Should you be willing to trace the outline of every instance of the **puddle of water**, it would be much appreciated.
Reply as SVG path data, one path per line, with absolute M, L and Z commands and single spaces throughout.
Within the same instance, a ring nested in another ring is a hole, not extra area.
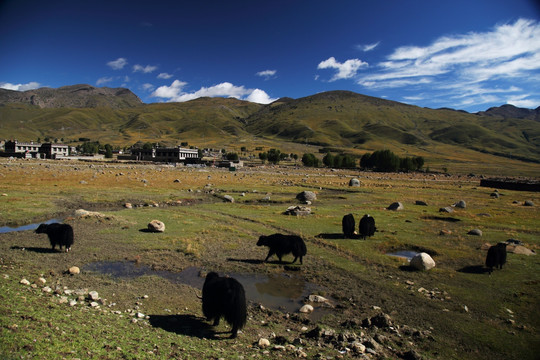
M 403 251 L 399 251 L 392 253 L 387 253 L 386 255 L 392 256 L 405 258 L 410 262 L 413 257 L 418 254 L 418 252 L 407 250 L 401 250 Z
M 60 219 L 52 219 L 47 221 L 38 223 L 30 224 L 18 227 L 10 227 L 8 226 L 0 227 L 0 233 L 5 233 L 22 231 L 33 230 L 38 229 L 39 225 L 43 223 L 48 224 L 57 222 L 61 223 L 63 221 Z
M 232 273 L 228 275 L 238 280 L 243 286 L 246 293 L 246 300 L 261 304 L 268 308 L 292 313 L 297 311 L 304 304 L 302 300 L 318 289 L 317 285 L 305 281 L 295 274 L 275 274 L 271 275 L 251 274 L 242 274 Z M 146 275 L 156 275 L 164 278 L 174 283 L 186 284 L 201 290 L 205 280 L 205 278 L 199 276 L 200 269 L 196 267 L 189 267 L 179 273 L 175 273 L 161 270 L 152 270 L 149 266 L 137 264 L 130 262 L 121 261 L 117 262 L 95 262 L 84 266 L 83 270 L 96 272 L 110 275 L 114 278 L 126 278 L 131 279 Z M 320 317 L 324 311 L 319 311 Z

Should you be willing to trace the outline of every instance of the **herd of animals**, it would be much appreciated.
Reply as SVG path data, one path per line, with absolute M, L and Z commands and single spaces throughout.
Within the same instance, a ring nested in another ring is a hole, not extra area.
M 217 326 L 222 316 L 231 327 L 231 338 L 235 338 L 238 332 L 246 324 L 247 310 L 245 292 L 242 284 L 233 278 L 225 276 L 221 277 L 216 272 L 209 272 L 206 277 L 202 292 L 202 311 L 208 321 L 213 321 L 213 325 Z M 298 259 L 303 264 L 303 257 L 308 253 L 304 240 L 298 235 L 286 235 L 277 233 L 267 236 L 263 235 L 258 238 L 257 246 L 266 246 L 270 249 L 264 261 L 266 263 L 271 256 L 276 255 L 280 264 L 284 255 L 290 254 L 294 256 L 293 264 Z M 64 246 L 66 252 L 70 251 L 74 241 L 73 229 L 70 224 L 57 223 L 41 224 L 34 232 L 47 235 L 53 251 L 58 244 L 60 252 Z M 345 238 L 360 238 L 364 239 L 373 235 L 377 231 L 374 218 L 367 214 L 362 217 L 359 223 L 359 231 L 357 235 L 355 228 L 355 220 L 353 214 L 346 214 L 342 220 L 342 230 Z M 489 247 L 485 263 L 490 275 L 495 267 L 501 269 L 506 261 L 506 242 Z

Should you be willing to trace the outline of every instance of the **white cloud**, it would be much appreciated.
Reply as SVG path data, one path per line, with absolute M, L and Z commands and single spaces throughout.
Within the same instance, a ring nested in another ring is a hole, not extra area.
M 112 77 L 101 77 L 96 81 L 96 85 L 100 86 L 101 85 L 111 82 L 114 80 Z
M 161 73 L 157 75 L 157 78 L 160 79 L 168 79 L 174 76 L 171 74 L 165 73 Z
M 133 72 L 134 72 L 150 73 L 154 71 L 159 67 L 155 66 L 150 66 L 152 65 L 143 66 L 138 64 L 133 66 Z
M 145 91 L 153 91 L 155 87 L 154 85 L 147 83 L 146 83 L 142 85 L 142 89 Z
M 7 89 L 7 90 L 24 91 L 36 89 L 40 87 L 40 83 L 36 82 L 30 82 L 26 84 L 14 84 L 3 82 L 1 83 L 0 84 L 0 88 Z
M 112 61 L 106 62 L 108 63 L 106 64 L 114 70 L 120 70 L 124 68 L 124 66 L 128 64 L 127 59 L 123 58 L 119 58 L 117 59 Z
M 357 49 L 364 52 L 368 52 L 374 50 L 380 43 L 381 42 L 376 42 L 376 43 L 360 45 L 357 45 L 355 46 L 356 48 Z
M 360 68 L 368 65 L 367 63 L 362 61 L 358 59 L 351 59 L 347 60 L 343 63 L 339 63 L 334 57 L 331 57 L 326 60 L 319 63 L 317 69 L 335 69 L 339 71 L 329 80 L 332 82 L 341 79 L 347 79 L 356 76 L 357 72 Z
M 534 99 L 528 99 L 529 95 L 528 94 L 524 94 L 524 95 L 512 97 L 508 98 L 506 102 L 507 104 L 511 104 L 517 107 L 525 108 L 529 108 L 530 109 L 538 107 L 540 103 L 540 98 Z
M 440 37 L 430 45 L 425 47 L 413 46 L 399 47 L 382 62 L 378 64 L 380 71 L 373 74 L 363 76 L 358 80 L 358 84 L 364 84 L 374 85 L 379 82 L 395 79 L 423 77 L 436 77 L 442 75 L 451 74 L 453 78 L 462 78 L 470 82 L 480 82 L 500 78 L 524 76 L 530 71 L 540 69 L 540 23 L 531 20 L 519 19 L 513 24 L 499 25 L 489 32 Z
M 275 76 L 277 72 L 276 70 L 265 70 L 256 73 L 257 76 L 264 77 L 266 81 L 267 80 Z
M 162 86 L 157 88 L 151 95 L 153 97 L 160 97 L 172 102 L 183 102 L 202 97 L 230 97 L 265 104 L 277 100 L 271 98 L 263 90 L 257 89 L 247 89 L 243 86 L 236 86 L 229 82 L 225 82 L 209 87 L 203 87 L 194 92 L 186 92 L 182 90 L 188 83 L 176 80 L 169 86 Z

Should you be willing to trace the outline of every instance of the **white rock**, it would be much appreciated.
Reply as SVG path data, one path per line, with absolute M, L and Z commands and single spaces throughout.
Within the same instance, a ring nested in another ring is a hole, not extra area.
M 321 296 L 317 295 L 309 295 L 308 299 L 309 299 L 310 302 L 319 303 L 323 303 L 328 302 L 328 299 L 325 298 Z
M 435 263 L 434 261 L 429 254 L 423 252 L 416 255 L 411 259 L 410 266 L 418 270 L 429 270 L 435 267 Z
M 26 285 L 30 285 L 30 282 L 26 279 L 23 278 L 20 282 L 21 284 Z
M 43 284 L 47 283 L 46 282 L 46 279 L 42 277 L 38 278 L 38 281 Z
M 94 291 L 90 291 L 88 294 L 90 298 L 91 299 L 95 301 L 97 301 L 99 299 L 99 295 L 98 292 Z
M 77 305 L 77 301 L 76 300 L 72 300 L 69 302 L 69 306 L 73 307 L 73 306 Z
M 47 287 L 43 287 L 42 290 L 43 292 L 50 293 L 52 292 L 52 289 L 50 287 L 46 286 Z
M 307 304 L 303 306 L 302 306 L 299 311 L 302 313 L 310 313 L 314 311 L 314 310 L 313 306 L 312 306 L 308 304 Z
M 258 342 L 258 346 L 261 348 L 265 348 L 271 345 L 270 344 L 270 343 L 268 339 L 264 338 L 260 338 Z
M 143 318 L 146 316 L 142 313 L 139 312 L 135 315 L 139 318 Z
M 149 231 L 154 232 L 164 232 L 165 230 L 165 224 L 162 222 L 158 220 L 152 220 L 147 226 Z
M 90 305 L 91 307 L 95 308 L 99 307 L 99 304 L 98 303 L 94 301 L 95 302 L 91 302 Z
M 73 266 L 68 269 L 69 274 L 76 275 L 74 274 L 79 274 L 80 272 L 80 268 L 76 266 Z

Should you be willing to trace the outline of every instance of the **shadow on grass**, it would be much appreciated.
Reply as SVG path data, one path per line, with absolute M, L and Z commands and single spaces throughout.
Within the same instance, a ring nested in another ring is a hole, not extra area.
M 142 228 L 144 229 L 139 229 L 139 232 L 150 233 L 161 233 L 161 232 L 148 229 L 149 228 Z
M 31 247 L 23 247 L 17 246 L 13 246 L 9 248 L 13 250 L 22 250 L 31 252 L 42 253 L 60 253 L 61 251 L 51 249 L 51 248 Z
M 227 258 L 227 261 L 236 262 L 240 262 L 250 264 L 261 264 L 265 261 L 257 259 L 241 259 Z
M 487 273 L 490 271 L 482 265 L 473 265 L 471 266 L 467 266 L 457 270 L 459 272 L 473 274 L 482 274 Z
M 211 339 L 217 339 L 216 335 L 217 333 L 213 331 L 212 326 L 201 317 L 199 317 L 192 315 L 149 315 L 149 321 L 152 326 L 156 328 L 160 328 L 166 331 L 175 333 L 180 335 L 184 335 L 193 337 Z
M 415 268 L 409 265 L 403 265 L 398 268 L 402 271 L 411 272 L 415 272 L 420 271 Z
M 436 220 L 450 222 L 458 222 L 462 220 L 458 219 L 452 217 L 436 216 L 435 216 L 425 216 L 422 218 L 429 220 Z
M 315 237 L 329 240 L 344 239 L 360 239 L 360 236 L 356 235 L 354 235 L 351 237 L 344 237 L 346 236 L 342 233 L 321 233 L 315 236 Z

